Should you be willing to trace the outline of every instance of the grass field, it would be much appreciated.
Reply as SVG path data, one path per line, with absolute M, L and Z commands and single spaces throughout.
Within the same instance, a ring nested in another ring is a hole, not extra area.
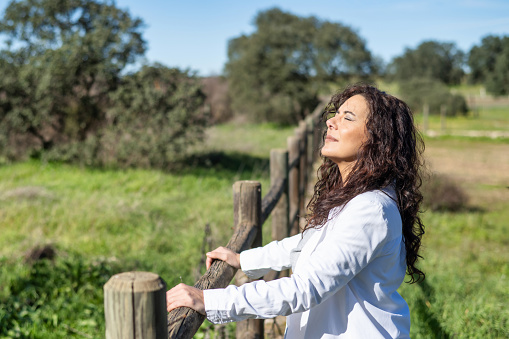
M 426 139 L 426 158 L 431 171 L 449 176 L 468 192 L 470 200 L 464 211 L 455 213 L 447 212 L 425 212 L 423 217 L 426 228 L 422 266 L 427 275 L 425 282 L 416 286 L 404 285 L 401 290 L 412 308 L 412 338 L 505 338 L 509 336 L 509 311 L 506 306 L 509 301 L 509 240 L 507 221 L 509 217 L 509 144 L 495 142 L 463 139 Z
M 134 269 L 152 271 L 161 275 L 169 286 L 182 282 L 192 284 L 199 269 L 205 225 L 210 224 L 214 246 L 224 244 L 231 234 L 232 218 L 232 201 L 231 186 L 237 180 L 260 180 L 263 188 L 268 188 L 268 157 L 270 148 L 286 148 L 286 137 L 294 132 L 291 128 L 281 129 L 271 125 L 249 125 L 232 123 L 210 128 L 206 145 L 196 150 L 196 155 L 189 159 L 189 167 L 174 173 L 143 170 L 118 171 L 90 169 L 61 164 L 47 164 L 35 161 L 0 166 L 0 223 L 2 230 L 0 247 L 0 338 L 101 338 L 104 333 L 104 319 L 102 303 L 102 286 L 113 273 Z M 509 337 L 509 238 L 507 223 L 509 219 L 509 141 L 499 140 L 446 137 L 440 138 L 426 138 L 426 158 L 430 171 L 448 175 L 466 190 L 470 198 L 468 206 L 458 213 L 426 211 L 423 216 L 427 228 L 421 265 L 428 276 L 423 284 L 402 286 L 401 291 L 410 305 L 412 317 L 412 338 L 504 338 Z M 40 260 L 32 264 L 25 264 L 27 254 L 34 246 L 52 244 L 56 250 L 54 261 Z M 507 122 L 502 112 L 491 111 L 489 118 Z M 449 122 L 452 129 L 464 123 L 460 118 Z M 468 123 L 472 126 L 484 119 L 481 115 Z

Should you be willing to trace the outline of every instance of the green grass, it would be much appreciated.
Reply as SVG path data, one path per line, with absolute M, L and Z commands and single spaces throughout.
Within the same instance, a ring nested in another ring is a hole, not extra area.
M 80 332 L 96 337 L 102 337 L 104 332 L 104 317 L 102 307 L 102 287 L 109 277 L 118 272 L 132 270 L 144 270 L 158 273 L 170 287 L 182 282 L 194 284 L 203 253 L 202 246 L 206 224 L 210 225 L 214 246 L 225 245 L 231 235 L 233 222 L 232 184 L 238 180 L 256 180 L 262 182 L 262 194 L 267 193 L 269 185 L 268 160 L 270 148 L 286 147 L 286 138 L 294 132 L 291 128 L 280 129 L 270 125 L 224 125 L 210 129 L 209 142 L 188 159 L 188 164 L 178 172 L 168 173 L 153 170 L 106 170 L 83 168 L 69 165 L 32 161 L 0 166 L 0 222 L 2 229 L 0 240 L 0 258 L 2 266 L 0 278 L 0 300 L 5 306 L 0 313 L 0 337 L 61 338 L 80 337 Z M 44 260 L 32 266 L 23 264 L 23 258 L 31 248 L 52 243 L 58 251 L 53 264 Z M 90 272 L 90 279 L 72 281 L 72 271 Z M 48 277 L 59 284 L 47 285 Z M 263 229 L 266 236 L 270 235 L 270 226 Z M 229 146 L 222 149 L 217 145 L 224 144 Z M 87 300 L 89 292 L 93 298 Z
M 227 152 L 230 151 L 248 154 L 251 156 L 266 158 L 268 157 L 272 148 L 286 148 L 288 136 L 293 135 L 295 127 L 281 127 L 268 123 L 256 125 L 251 124 L 227 123 L 210 128 L 207 133 L 209 138 L 206 147 L 207 150 L 218 150 Z
M 426 213 L 424 220 L 427 230 L 424 240 L 423 260 L 421 266 L 427 275 L 425 281 L 417 285 L 405 285 L 400 289 L 410 306 L 412 321 L 412 338 L 507 338 L 509 334 L 509 312 L 507 305 L 509 298 L 509 254 L 507 250 L 509 243 L 505 222 L 509 217 L 507 209 L 490 211 L 455 213 Z
M 188 165 L 178 172 L 169 173 L 147 170 L 102 170 L 34 161 L 0 166 L 0 222 L 2 229 L 0 246 L 0 338 L 63 338 L 104 337 L 104 318 L 102 300 L 102 285 L 115 273 L 134 269 L 151 271 L 160 274 L 170 287 L 182 281 L 189 284 L 194 283 L 202 253 L 202 244 L 206 223 L 212 227 L 213 246 L 224 245 L 231 235 L 232 219 L 232 184 L 237 180 L 258 180 L 262 182 L 262 195 L 268 191 L 268 156 L 271 148 L 286 148 L 286 137 L 293 134 L 291 127 L 281 129 L 271 125 L 246 125 L 231 123 L 211 128 L 208 132 L 209 141 L 189 158 Z M 509 336 L 509 312 L 506 306 L 509 302 L 509 235 L 507 228 L 508 215 L 504 171 L 492 175 L 494 161 L 501 165 L 499 152 L 505 152 L 506 144 L 494 141 L 463 138 L 427 139 L 428 152 L 442 165 L 447 158 L 456 165 L 460 156 L 466 160 L 481 155 L 487 157 L 483 174 L 473 178 L 462 163 L 452 169 L 458 178 L 470 178 L 468 193 L 482 198 L 473 199 L 471 207 L 459 213 L 439 212 L 425 212 L 423 217 L 427 232 L 424 239 L 421 266 L 428 276 L 423 284 L 402 285 L 400 290 L 410 305 L 412 321 L 412 338 L 504 338 Z M 39 244 L 54 244 L 57 250 L 55 261 L 41 260 L 30 266 L 24 263 L 23 258 L 28 250 Z M 264 227 L 265 243 L 270 233 L 270 223 Z

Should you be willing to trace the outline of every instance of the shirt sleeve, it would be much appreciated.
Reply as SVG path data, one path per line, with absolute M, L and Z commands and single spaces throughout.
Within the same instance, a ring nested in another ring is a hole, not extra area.
M 260 280 L 238 286 L 231 285 L 224 289 L 204 290 L 205 309 L 208 319 L 214 323 L 223 323 L 231 321 L 238 321 L 250 318 L 272 318 L 278 315 L 285 315 L 308 310 L 334 294 L 343 287 L 374 258 L 383 246 L 388 234 L 388 226 L 381 204 L 358 196 L 350 201 L 338 215 L 329 220 L 326 233 L 323 239 L 309 256 L 300 256 L 294 273 L 291 277 L 287 277 L 267 282 Z
M 298 234 L 291 237 L 278 241 L 274 241 L 264 246 L 244 251 L 240 253 L 240 261 L 241 269 L 250 279 L 256 279 L 266 274 L 271 270 L 280 271 L 287 269 L 291 267 L 290 256 L 290 251 L 296 247 L 302 237 L 302 234 Z

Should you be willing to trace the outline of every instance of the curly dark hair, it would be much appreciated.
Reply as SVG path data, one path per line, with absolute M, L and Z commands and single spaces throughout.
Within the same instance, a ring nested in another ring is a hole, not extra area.
M 424 150 L 424 143 L 414 124 L 412 112 L 404 102 L 395 97 L 366 84 L 358 84 L 349 87 L 343 91 L 332 96 L 322 115 L 324 123 L 330 113 L 335 113 L 346 100 L 355 95 L 363 95 L 370 109 L 366 123 L 367 140 L 360 148 L 356 162 L 349 173 L 347 181 L 342 177 L 337 165 L 329 159 L 321 155 L 323 161 L 317 172 L 318 180 L 314 188 L 314 193 L 308 205 L 309 212 L 305 229 L 322 227 L 328 219 L 330 209 L 339 206 L 343 206 L 356 196 L 367 191 L 378 190 L 390 185 L 394 185 L 397 197 L 397 203 L 402 219 L 402 230 L 406 251 L 406 264 L 411 284 L 424 279 L 425 274 L 415 266 L 418 258 L 423 258 L 418 254 L 421 243 L 421 238 L 424 233 L 424 226 L 419 215 L 422 196 L 420 189 L 422 182 L 419 169 L 423 165 L 422 154 Z

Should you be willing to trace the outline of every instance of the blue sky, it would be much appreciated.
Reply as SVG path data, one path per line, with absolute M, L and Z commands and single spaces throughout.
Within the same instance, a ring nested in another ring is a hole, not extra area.
M 229 0 L 116 0 L 117 6 L 128 11 L 134 16 L 142 18 L 145 23 L 144 36 L 148 43 L 147 58 L 149 62 L 160 62 L 170 67 L 188 68 L 196 71 L 201 75 L 220 74 L 227 59 L 227 46 L 228 40 L 254 31 L 253 20 L 256 14 L 260 11 L 276 7 L 300 16 L 315 16 L 322 19 L 341 23 L 352 28 L 365 40 L 370 51 L 388 62 L 394 57 L 403 54 L 405 47 L 414 48 L 424 40 L 433 40 L 456 43 L 459 48 L 466 52 L 488 34 L 509 35 L 509 0 L 378 0 L 351 1 L 337 0 L 284 0 L 280 1 L 260 0 L 251 1 Z M 0 11 L 6 7 L 8 0 L 0 0 Z

